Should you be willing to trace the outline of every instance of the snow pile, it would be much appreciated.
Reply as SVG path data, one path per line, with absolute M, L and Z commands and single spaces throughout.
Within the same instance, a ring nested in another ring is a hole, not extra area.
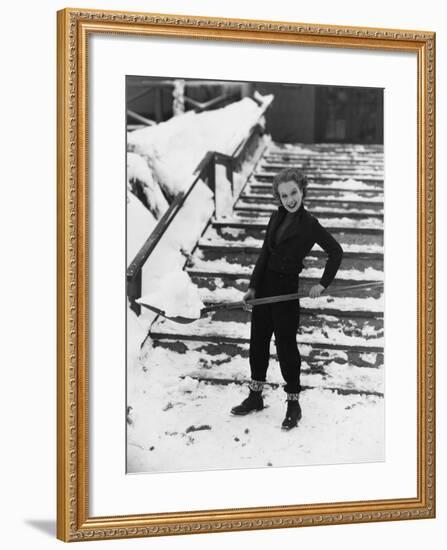
M 191 111 L 172 118 L 160 124 L 132 132 L 128 137 L 128 147 L 145 158 L 155 177 L 167 196 L 174 197 L 191 183 L 192 174 L 200 162 L 208 151 L 216 151 L 231 155 L 262 115 L 265 105 L 272 101 L 272 96 L 261 96 L 262 106 L 248 97 L 222 108 L 197 114 Z
M 175 271 L 165 275 L 161 281 L 161 285 L 157 288 L 153 288 L 151 292 L 137 300 L 138 303 L 150 305 L 159 309 L 165 313 L 168 317 L 182 316 L 194 319 L 199 319 L 201 310 L 205 306 L 200 298 L 198 287 L 194 285 L 185 271 Z
M 142 275 L 142 296 L 152 293 L 154 288 L 162 289 L 165 285 L 167 276 L 172 273 L 178 273 L 182 271 L 186 261 L 201 234 L 211 218 L 214 208 L 213 194 L 204 182 L 199 181 L 191 192 L 183 206 L 172 220 L 162 238 L 153 251 L 144 265 Z
M 128 261 L 130 262 L 150 235 L 155 226 L 154 220 L 166 211 L 167 203 L 159 185 L 169 199 L 175 197 L 193 182 L 193 172 L 208 150 L 214 150 L 231 154 L 247 135 L 251 127 L 258 122 L 266 105 L 271 101 L 272 96 L 259 97 L 262 106 L 248 98 L 219 110 L 198 114 L 189 112 L 171 119 L 163 123 L 128 134 L 128 148 L 134 151 L 128 153 L 128 189 L 132 190 L 132 182 L 138 182 L 137 193 L 150 209 L 145 216 L 143 203 L 128 191 Z M 203 180 L 199 179 L 142 268 L 142 296 L 150 294 L 154 299 L 154 289 L 166 288 L 166 275 L 173 273 L 179 274 L 214 212 L 215 204 L 214 194 Z M 253 158 L 243 163 L 234 179 L 234 186 L 237 192 L 241 188 L 253 167 Z M 182 311 L 198 311 L 197 296 L 181 306 Z M 145 310 L 143 315 L 150 316 L 149 312 Z M 257 149 L 252 156 L 259 154 Z
M 160 219 L 169 206 L 167 201 L 162 192 L 158 184 L 154 179 L 151 171 L 143 157 L 131 152 L 127 152 L 127 177 L 128 187 L 137 197 L 140 193 L 144 198 L 145 204 L 156 219 Z
M 131 263 L 155 227 L 157 222 L 154 216 L 133 193 L 128 191 L 127 194 L 127 266 Z

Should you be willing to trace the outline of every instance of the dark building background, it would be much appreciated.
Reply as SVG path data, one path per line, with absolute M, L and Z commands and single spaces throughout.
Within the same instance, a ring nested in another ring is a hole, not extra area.
M 199 111 L 222 107 L 245 96 L 251 96 L 256 90 L 263 95 L 273 93 L 276 98 L 266 114 L 267 130 L 275 142 L 298 143 L 321 143 L 330 142 L 368 144 L 383 144 L 383 89 L 369 88 L 275 83 L 250 83 L 197 80 L 186 80 L 184 90 L 185 102 L 184 109 Z M 173 117 L 173 101 L 174 79 L 169 79 L 131 76 L 127 78 L 128 127 L 145 124 L 145 119 L 158 123 Z

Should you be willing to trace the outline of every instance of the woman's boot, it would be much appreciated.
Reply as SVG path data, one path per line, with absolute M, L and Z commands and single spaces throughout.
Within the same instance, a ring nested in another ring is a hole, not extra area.
M 231 413 L 234 415 L 245 415 L 253 411 L 259 411 L 263 409 L 264 405 L 262 395 L 263 382 L 257 381 L 251 381 L 249 385 L 250 391 L 249 396 L 241 402 L 243 403 L 236 406 L 231 409 Z
M 301 419 L 302 414 L 301 409 L 299 403 L 299 393 L 287 393 L 287 409 L 285 417 L 282 423 L 282 429 L 289 430 L 297 426 L 298 421 Z

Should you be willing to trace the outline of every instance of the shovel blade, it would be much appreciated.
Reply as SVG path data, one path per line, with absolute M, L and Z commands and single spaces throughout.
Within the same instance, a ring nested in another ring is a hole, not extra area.
M 158 314 L 171 321 L 182 324 L 189 324 L 199 319 L 197 318 L 193 318 L 182 316 L 169 316 L 162 310 L 148 304 L 138 302 L 140 305 L 152 311 L 157 314 Z

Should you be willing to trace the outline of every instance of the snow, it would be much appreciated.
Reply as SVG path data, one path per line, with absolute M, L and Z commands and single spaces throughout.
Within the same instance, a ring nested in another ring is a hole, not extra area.
M 312 203 L 324 202 L 345 203 L 354 203 L 358 202 L 374 204 L 383 204 L 383 196 L 375 194 L 375 196 L 366 197 L 358 193 L 347 190 L 348 191 L 343 190 L 339 193 L 331 193 L 332 187 L 328 190 L 324 189 L 326 192 L 323 196 L 314 194 L 305 200 Z M 242 198 L 248 200 L 255 201 L 259 204 L 261 201 L 272 200 L 274 194 L 270 193 L 266 193 L 250 192 L 245 193 Z M 309 190 L 316 189 L 310 187 Z
M 358 281 L 383 281 L 383 271 L 375 269 L 371 267 L 367 267 L 362 271 L 354 269 L 346 270 L 341 269 L 337 271 L 336 279 L 350 279 Z M 322 276 L 323 272 L 322 268 L 307 268 L 302 271 L 300 275 L 301 277 L 318 278 Z
M 293 153 L 295 154 L 308 155 L 313 155 L 318 154 L 318 152 L 314 150 L 304 147 L 298 146 L 294 146 L 290 144 L 285 144 L 285 148 L 288 149 L 293 149 Z
M 199 114 L 189 112 L 178 116 L 158 125 L 133 132 L 128 135 L 129 147 L 135 151 L 128 153 L 128 177 L 142 181 L 151 198 L 154 211 L 160 213 L 163 205 L 160 196 L 159 182 L 170 196 L 174 196 L 192 182 L 192 172 L 208 150 L 219 150 L 224 153 L 232 151 L 248 133 L 252 125 L 256 123 L 272 96 L 265 96 L 261 106 L 247 97 L 222 109 Z M 214 195 L 205 182 L 199 180 L 176 215 L 143 267 L 142 274 L 142 294 L 155 298 L 155 289 L 164 289 L 163 278 L 170 273 L 176 273 L 178 278 L 188 256 L 213 215 L 215 204 Z M 142 203 L 135 204 L 135 196 L 128 192 L 130 205 L 128 216 L 130 229 L 129 262 L 134 257 L 155 227 L 153 217 L 145 213 Z M 253 167 L 253 158 L 243 163 L 234 179 L 235 190 L 239 191 Z M 187 307 L 197 312 L 198 306 L 197 296 Z M 253 156 L 269 142 L 269 138 L 263 138 Z
M 129 351 L 127 355 L 127 360 L 132 364 L 140 359 L 140 349 L 143 342 L 147 335 L 147 331 L 145 326 L 134 312 L 130 309 L 129 302 L 127 305 L 127 322 L 128 334 L 127 343 Z
M 180 325 L 165 319 L 157 321 L 156 328 L 157 332 L 164 332 L 162 334 L 189 338 L 193 337 L 205 340 L 234 340 L 240 342 L 249 342 L 250 330 L 250 324 L 243 322 L 214 320 L 210 322 L 209 318 L 205 317 L 186 325 Z M 344 326 L 341 322 L 337 327 L 316 328 L 312 326 L 301 326 L 299 330 L 298 341 L 303 344 L 328 345 L 353 348 L 360 346 L 373 349 L 383 348 L 383 338 L 377 336 L 375 328 L 365 323 L 362 327 L 362 336 L 351 336 L 344 333 Z
M 345 217 L 335 218 L 326 218 L 323 216 L 319 216 L 318 219 L 322 225 L 327 228 L 348 229 L 353 228 L 361 230 L 362 229 L 378 229 L 383 230 L 383 221 L 378 218 L 354 219 Z M 265 215 L 261 215 L 256 217 L 251 216 L 247 217 L 242 214 L 225 219 L 225 223 L 238 223 L 244 226 L 250 227 L 251 224 L 263 225 L 267 226 L 269 217 Z M 225 231 L 231 229 L 225 227 Z M 233 229 L 238 230 L 238 228 L 234 228 Z
M 334 207 L 322 206 L 314 205 L 308 210 L 312 213 L 331 213 L 337 214 L 358 215 L 363 217 L 366 216 L 375 216 L 383 214 L 383 209 L 377 208 L 379 209 L 364 208 L 360 209 L 352 208 L 341 208 L 336 206 Z
M 127 194 L 127 266 L 131 263 L 155 227 L 157 222 L 153 215 L 134 194 L 128 191 Z
M 377 299 L 372 297 L 365 298 L 347 297 L 342 297 L 344 298 L 330 296 L 330 289 L 328 289 L 328 296 L 323 296 L 314 299 L 308 298 L 303 298 L 299 300 L 302 307 L 313 308 L 331 308 L 336 310 L 357 312 L 368 311 L 379 313 L 383 312 L 384 306 L 383 296 Z
M 343 297 L 343 298 L 331 296 L 329 287 L 327 294 L 316 298 L 307 298 L 309 297 L 300 298 L 301 307 L 311 309 L 319 309 L 324 308 L 328 310 L 348 311 L 357 312 L 367 311 L 379 313 L 383 312 L 384 305 L 383 296 L 379 298 L 369 297 L 365 298 Z M 200 296 L 203 302 L 211 304 L 235 301 L 241 301 L 245 292 L 237 289 L 233 287 L 219 288 L 212 290 L 205 287 L 199 289 Z
M 150 305 L 164 311 L 165 315 L 172 317 L 178 316 L 182 316 L 196 319 L 200 317 L 201 309 L 205 306 L 200 298 L 198 289 L 193 283 L 185 271 L 175 271 L 166 274 L 160 282 L 160 286 L 152 288 L 151 292 L 137 300 L 138 303 Z
M 353 387 L 382 389 L 382 370 L 350 367 L 344 369 L 335 364 L 328 367 L 328 389 L 316 388 L 303 391 L 300 398 L 303 415 L 298 427 L 286 433 L 279 428 L 286 410 L 285 391 L 267 386 L 264 391 L 265 410 L 242 417 L 231 416 L 229 412 L 234 405 L 240 403 L 248 394 L 247 388 L 242 384 L 214 385 L 195 379 L 202 356 L 199 351 L 191 351 L 181 356 L 168 350 L 158 347 L 148 351 L 145 367 L 140 369 L 128 401 L 133 413 L 128 432 L 127 472 L 173 472 L 238 468 L 273 467 L 325 464 L 373 462 L 384 460 L 384 399 L 376 395 L 340 395 L 329 387 L 343 383 L 346 388 Z M 302 384 L 310 386 L 323 380 L 320 375 L 302 374 Z M 242 379 L 248 379 L 248 362 L 239 357 L 234 360 L 245 375 Z M 278 366 L 272 364 L 268 372 L 269 379 L 280 381 Z M 228 372 L 234 372 L 235 365 Z
M 273 96 L 263 96 L 261 106 L 250 98 L 246 98 L 222 108 L 197 114 L 191 111 L 172 118 L 160 124 L 132 132 L 128 136 L 128 147 L 145 158 L 155 177 L 167 195 L 173 197 L 186 188 L 191 182 L 192 175 L 199 163 L 208 151 L 216 151 L 231 155 L 237 147 L 248 134 L 249 130 L 257 123 L 262 115 L 266 105 L 271 101 Z
M 191 266 L 190 271 L 200 271 L 212 273 L 219 272 L 223 274 L 240 275 L 242 276 L 251 275 L 254 266 L 247 266 L 236 263 L 230 263 L 226 258 L 222 258 L 213 260 L 205 260 L 199 257 L 200 253 L 194 257 L 192 268 Z M 375 269 L 371 267 L 366 267 L 363 271 L 352 269 L 347 270 L 339 269 L 336 276 L 337 280 L 376 281 L 383 281 L 383 271 Z M 300 274 L 300 278 L 321 278 L 323 272 L 323 268 L 304 268 Z
M 383 204 L 383 197 L 381 196 L 365 197 L 356 193 L 349 191 L 338 194 L 331 194 L 329 193 L 325 194 L 324 199 L 319 199 L 324 201 L 345 202 L 355 202 L 359 201 L 361 202 L 368 203 Z M 315 200 L 315 198 L 311 198 L 310 201 Z
M 152 293 L 155 288 L 162 288 L 164 278 L 170 273 L 182 271 L 188 254 L 190 254 L 198 239 L 210 219 L 214 209 L 214 201 L 212 192 L 204 182 L 199 181 L 191 192 L 180 211 L 173 219 L 160 241 L 143 266 L 142 283 L 142 296 Z
M 374 353 L 363 353 L 361 354 L 360 355 L 360 359 L 364 361 L 373 365 L 375 364 L 376 360 L 376 354 Z
M 320 222 L 326 227 L 339 228 L 349 228 L 354 227 L 358 229 L 379 229 L 383 230 L 383 220 L 376 218 L 358 219 L 354 219 L 346 217 L 332 218 L 325 218 L 323 216 L 318 218 Z
M 204 238 L 199 241 L 199 245 L 206 245 L 216 247 L 228 248 L 230 249 L 234 247 L 248 247 L 246 246 L 261 248 L 263 241 L 250 236 L 248 236 L 239 241 L 232 240 L 230 241 L 217 237 L 210 237 Z M 383 254 L 383 246 L 375 243 L 367 244 L 345 243 L 343 247 L 344 252 L 366 253 Z M 314 249 L 322 250 L 320 246 L 316 245 Z M 240 236 L 237 232 L 233 235 Z
M 203 271 L 213 272 L 218 271 L 223 273 L 221 274 L 239 274 L 244 275 L 251 274 L 254 266 L 244 266 L 240 264 L 236 263 L 229 263 L 226 258 L 222 258 L 214 260 L 204 260 L 200 258 L 195 256 L 193 260 L 193 269 Z
M 133 182 L 137 183 L 146 200 L 147 206 L 156 219 L 160 219 L 169 206 L 167 201 L 162 192 L 158 184 L 154 179 L 152 173 L 143 157 L 131 152 L 127 152 L 127 174 L 128 188 Z
M 367 216 L 381 216 L 383 213 L 383 209 L 377 208 L 378 209 L 366 208 L 341 208 L 337 206 L 332 207 L 328 206 L 318 206 L 318 204 L 314 204 L 307 210 L 312 214 L 316 213 L 329 214 L 340 214 L 366 217 Z M 273 204 L 253 204 L 249 202 L 244 202 L 242 198 L 239 206 L 245 210 L 264 212 L 272 212 L 276 210 L 277 206 Z
M 371 190 L 371 185 L 357 180 L 353 178 L 349 178 L 345 180 L 337 180 L 327 185 L 327 187 L 334 188 L 348 188 L 352 190 Z

